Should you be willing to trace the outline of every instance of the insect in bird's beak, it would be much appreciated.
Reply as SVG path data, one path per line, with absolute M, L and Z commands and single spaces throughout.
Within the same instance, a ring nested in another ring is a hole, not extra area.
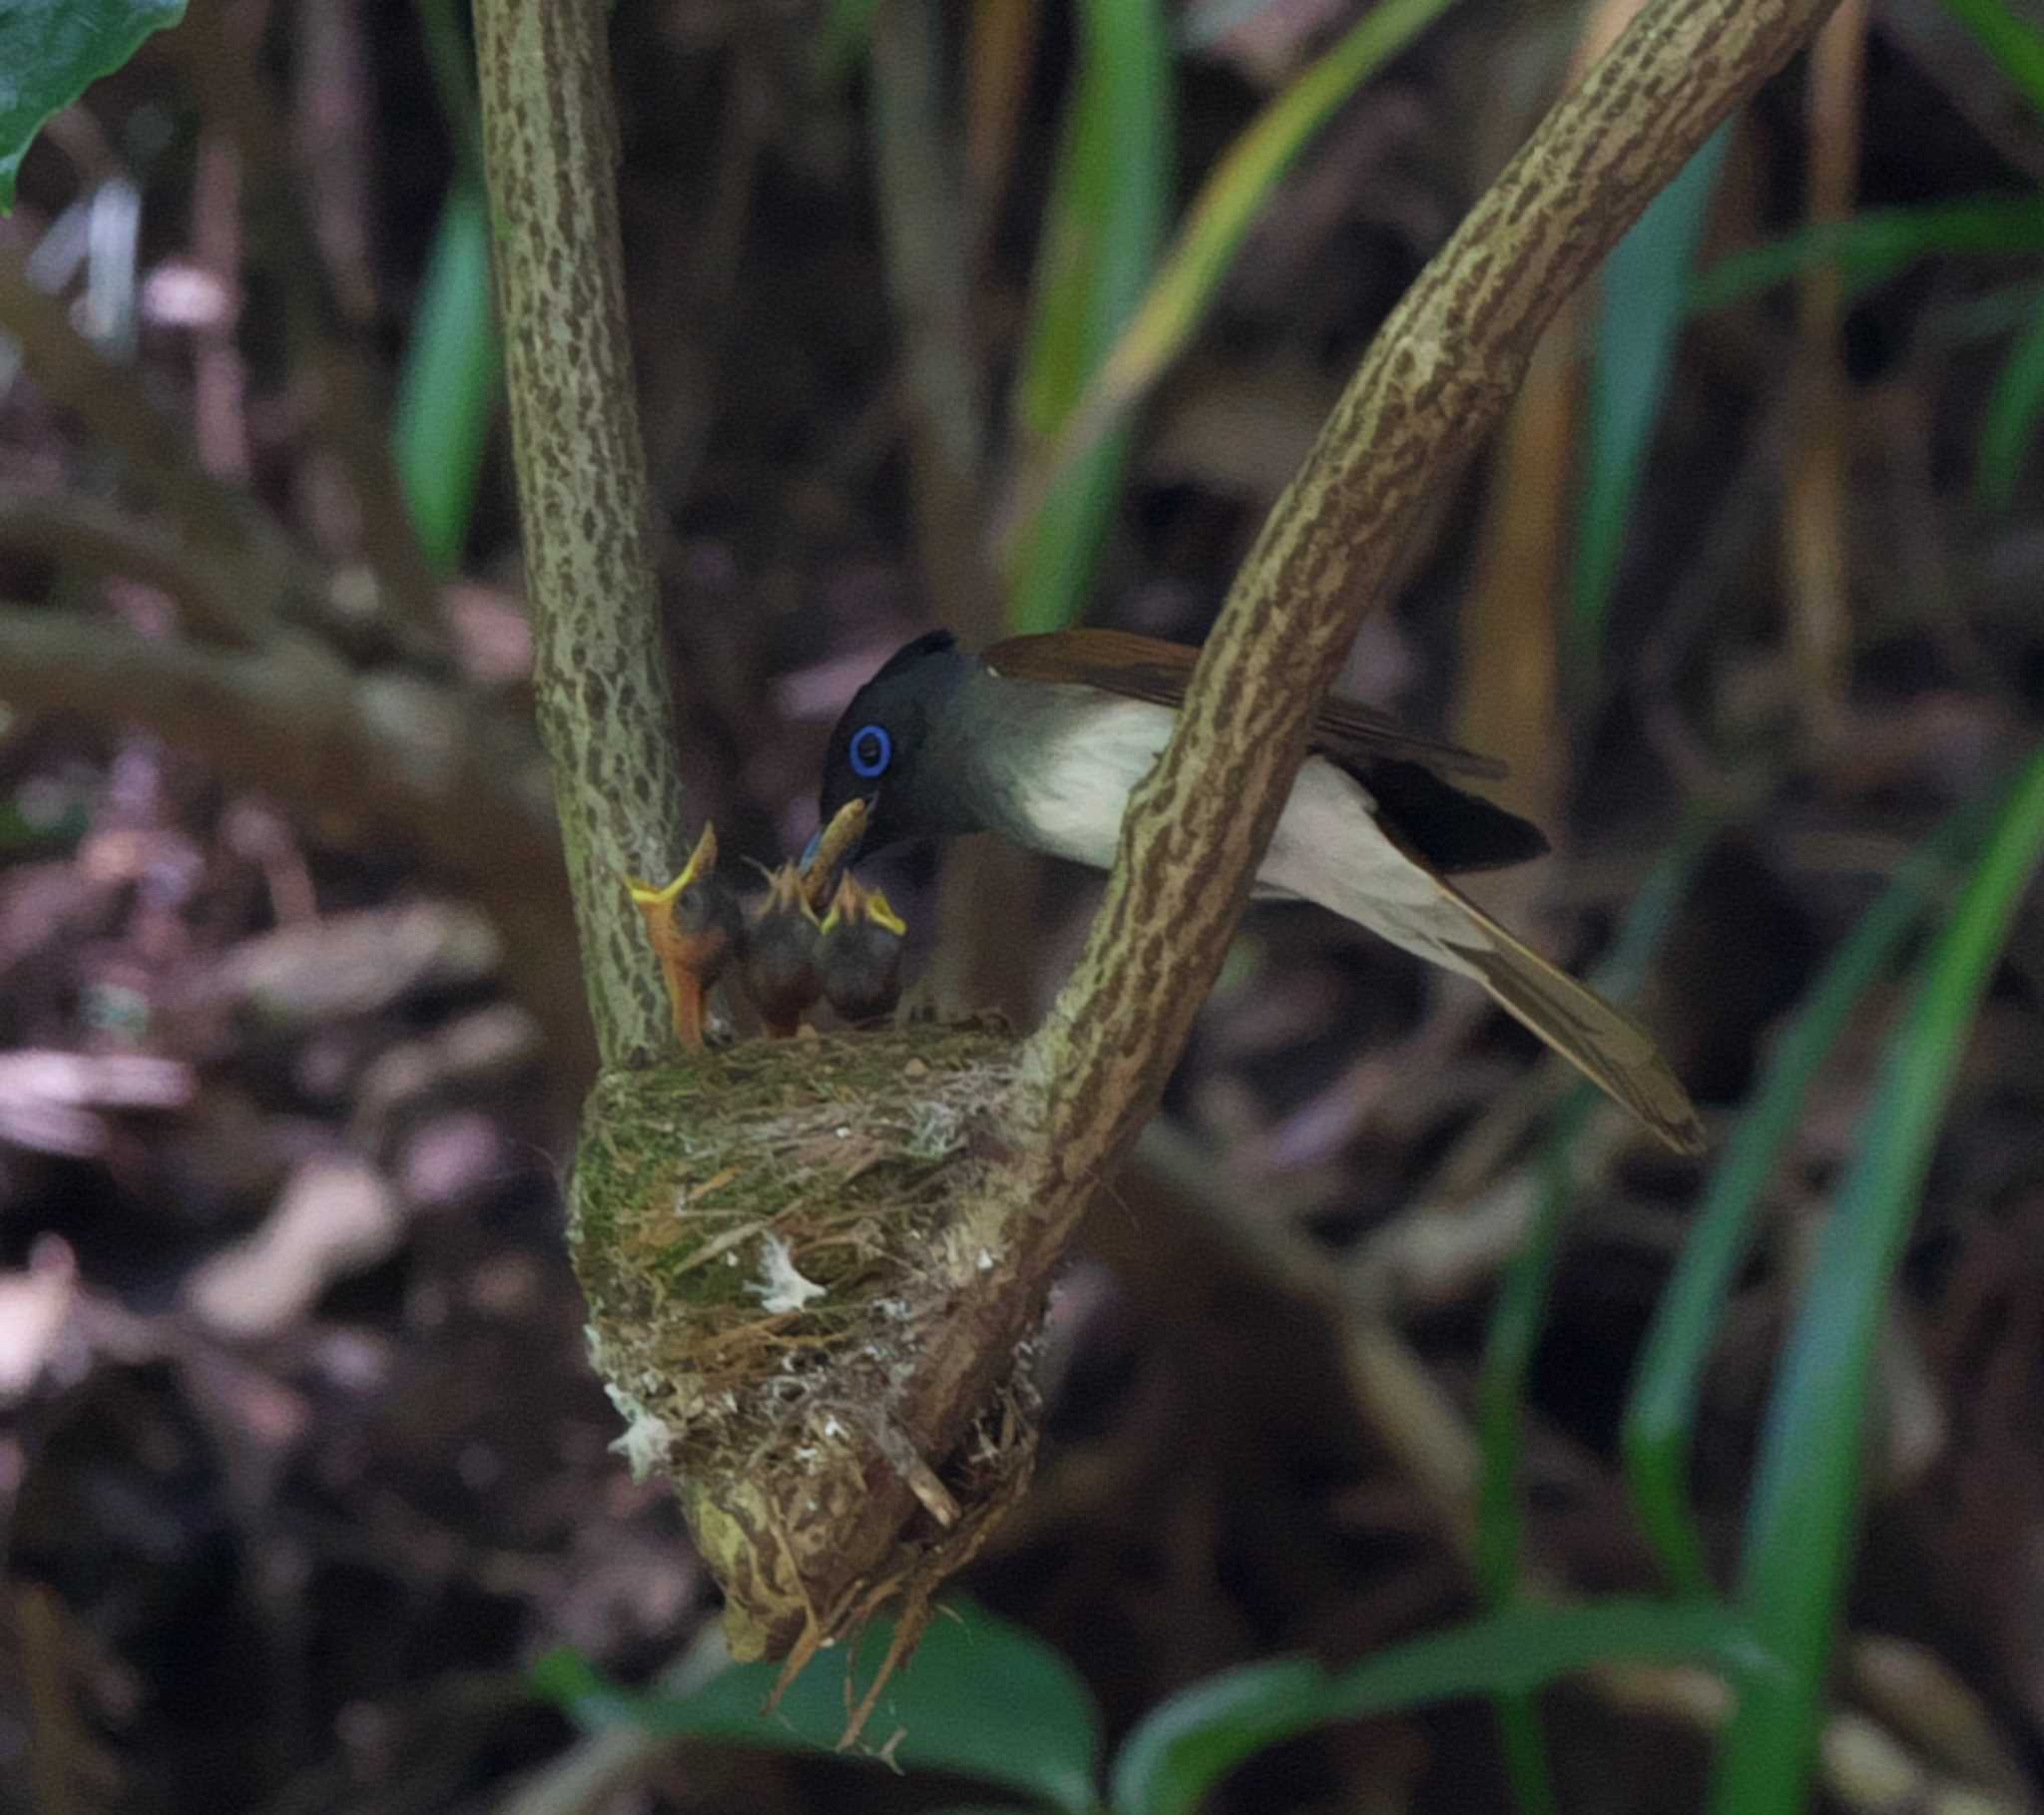
M 803 894 L 813 912 L 821 913 L 830 899 L 840 871 L 862 844 L 868 827 L 868 802 L 855 796 L 840 806 L 827 824 L 809 841 L 798 864 Z
M 870 816 L 878 800 L 877 793 L 867 798 L 854 797 L 839 808 L 829 823 L 813 834 L 804 847 L 796 866 L 802 874 L 804 894 L 819 913 L 833 895 L 839 871 L 855 856 L 863 843 Z

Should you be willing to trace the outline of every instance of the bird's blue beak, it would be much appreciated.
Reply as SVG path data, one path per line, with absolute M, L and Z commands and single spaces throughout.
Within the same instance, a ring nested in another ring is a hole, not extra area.
M 810 836 L 803 849 L 797 866 L 805 872 L 813 861 L 820 846 L 824 829 L 820 827 Z

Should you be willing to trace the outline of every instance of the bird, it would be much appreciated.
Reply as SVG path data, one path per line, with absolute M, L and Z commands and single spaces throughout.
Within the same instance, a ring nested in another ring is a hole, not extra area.
M 864 888 L 853 875 L 845 873 L 821 925 L 817 962 L 826 998 L 841 1018 L 852 1025 L 890 1016 L 899 1000 L 906 927 L 880 890 Z
M 918 836 L 949 837 L 990 830 L 1026 847 L 1103 871 L 1112 865 L 1125 805 L 1169 739 L 1199 653 L 1191 647 L 1113 630 L 1076 630 L 1012 637 L 975 654 L 940 630 L 901 647 L 850 699 L 826 744 L 819 803 L 823 824 L 853 798 L 866 802 L 865 852 Z M 1450 876 L 1528 861 L 1549 848 L 1538 827 L 1457 784 L 1502 775 L 1500 762 L 1401 727 L 1374 708 L 1336 696 L 1325 700 L 1254 887 L 1257 899 L 1306 899 L 1485 989 L 1501 1007 L 1681 1153 L 1702 1151 L 1703 1130 L 1693 1105 L 1643 1027 L 1511 934 L 1458 891 Z
M 627 889 L 646 921 L 650 938 L 662 967 L 676 1037 L 686 1051 L 704 1051 L 707 992 L 727 967 L 742 931 L 738 903 L 728 884 L 717 875 L 718 847 L 714 826 L 707 823 L 685 867 L 671 882 L 661 888 L 628 876 Z
M 786 1038 L 797 1030 L 801 1015 L 819 999 L 823 985 L 816 966 L 819 923 L 804 894 L 800 872 L 795 864 L 784 864 L 770 873 L 766 892 L 749 908 L 745 927 L 741 973 L 747 992 L 770 1034 Z

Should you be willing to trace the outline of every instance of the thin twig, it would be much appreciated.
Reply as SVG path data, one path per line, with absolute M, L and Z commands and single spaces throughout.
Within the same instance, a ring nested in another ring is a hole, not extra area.
M 369 167 L 375 98 L 361 0 L 298 0 L 294 8 L 298 49 L 293 98 L 296 156 L 305 178 L 307 221 L 346 318 L 358 324 L 370 320 L 377 304 L 371 240 L 372 183 Z M 450 113 L 459 157 L 464 149 L 458 115 Z M 480 162 L 472 142 L 467 151 Z
M 1837 265 L 1819 261 L 1798 278 L 1797 440 L 1787 473 L 1783 528 L 1790 646 L 1809 737 L 1821 749 L 1840 734 L 1849 646 L 1849 534 L 1846 503 L 1853 399 L 1843 366 L 1841 335 L 1845 310 L 1844 275 Z M 1813 227 L 1848 219 L 1857 192 L 1867 11 L 1865 0 L 1846 0 L 1814 40 L 1808 66 L 1809 160 L 1805 183 L 1806 216 Z
M 770 142 L 773 110 L 771 65 L 756 30 L 739 30 L 729 51 L 716 157 L 701 215 L 687 237 L 687 255 L 646 274 L 654 287 L 638 289 L 641 330 L 638 340 L 649 484 L 662 509 L 657 519 L 664 544 L 661 565 L 667 572 L 681 568 L 667 516 L 687 500 L 698 477 L 718 415 L 720 384 L 730 343 L 762 156 Z

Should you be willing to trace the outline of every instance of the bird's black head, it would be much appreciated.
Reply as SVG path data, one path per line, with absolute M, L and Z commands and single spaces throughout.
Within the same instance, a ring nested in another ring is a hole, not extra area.
M 936 630 L 914 640 L 895 653 L 851 700 L 833 730 L 825 753 L 818 823 L 827 827 L 835 813 L 852 798 L 864 798 L 869 810 L 863 848 L 873 851 L 912 836 L 943 830 L 932 811 L 935 797 L 920 763 L 933 725 L 955 688 L 971 671 L 974 659 L 959 649 L 951 633 Z

